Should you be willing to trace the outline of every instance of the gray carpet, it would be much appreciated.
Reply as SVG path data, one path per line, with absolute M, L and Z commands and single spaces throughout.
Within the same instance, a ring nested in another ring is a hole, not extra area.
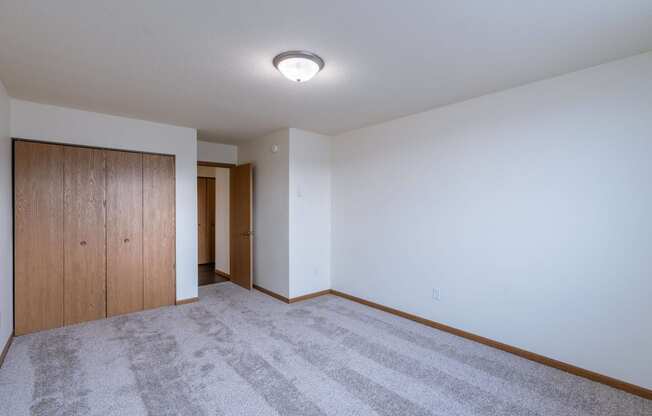
M 15 338 L 0 374 L 0 415 L 326 415 L 587 415 L 652 416 L 652 402 L 369 308 L 331 295 L 287 305 L 256 291 L 249 292 L 228 282 L 200 288 L 201 302 L 159 309 Z

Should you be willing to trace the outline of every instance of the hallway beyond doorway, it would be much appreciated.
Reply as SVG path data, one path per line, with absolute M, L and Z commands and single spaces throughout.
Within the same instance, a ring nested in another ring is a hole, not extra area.
M 208 263 L 206 264 L 202 264 L 198 266 L 198 285 L 202 286 L 210 284 L 219 283 L 228 281 L 229 280 L 215 273 L 215 263 Z

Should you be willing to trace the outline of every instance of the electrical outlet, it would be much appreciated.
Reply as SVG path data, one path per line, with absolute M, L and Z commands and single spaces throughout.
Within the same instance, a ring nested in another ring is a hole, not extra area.
M 441 300 L 441 296 L 440 289 L 436 288 L 434 288 L 432 293 L 432 297 L 434 301 L 439 301 Z

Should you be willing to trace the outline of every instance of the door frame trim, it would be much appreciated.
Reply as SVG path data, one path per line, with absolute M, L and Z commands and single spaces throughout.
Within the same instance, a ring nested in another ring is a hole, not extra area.
M 229 175 L 232 176 L 232 169 L 238 166 L 237 164 L 231 163 L 214 162 L 197 160 L 197 166 L 213 167 L 218 168 L 222 168 L 229 169 Z M 233 255 L 232 246 L 232 238 L 230 232 L 228 237 L 229 245 L 229 264 L 232 264 Z M 232 197 L 229 182 L 228 204 L 229 202 L 229 229 L 231 226 L 231 211 Z M 215 270 L 215 273 L 230 280 L 230 274 Z M 211 178 L 207 177 L 201 176 L 197 173 L 197 178 Z M 199 207 L 196 207 L 196 212 L 198 212 Z
M 225 163 L 217 162 L 197 161 L 197 166 L 217 167 L 226 168 L 230 168 L 238 166 L 236 165 L 238 164 Z
M 290 299 L 264 288 L 254 285 L 254 288 L 285 303 L 291 303 L 330 294 L 390 314 L 439 330 L 470 341 L 485 345 L 491 348 L 503 351 L 533 362 L 571 374 L 575 376 L 641 397 L 652 401 L 652 389 L 640 386 L 554 359 L 507 344 L 434 321 L 377 303 L 333 289 L 326 290 Z

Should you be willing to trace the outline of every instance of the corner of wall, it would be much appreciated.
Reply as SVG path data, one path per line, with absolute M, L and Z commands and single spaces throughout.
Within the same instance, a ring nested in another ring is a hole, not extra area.
M 289 133 L 287 129 L 281 129 L 259 138 L 243 142 L 238 145 L 238 163 L 251 163 L 254 168 L 254 229 L 255 233 L 254 244 L 254 284 L 288 298 L 289 292 L 289 286 L 288 199 L 288 155 Z M 272 152 L 271 145 L 279 145 L 278 152 Z
M 324 135 L 290 127 L 289 132 L 289 176 L 288 180 L 289 188 L 288 196 L 289 214 L 289 284 L 290 298 L 301 296 L 330 289 L 331 285 L 330 271 L 331 265 L 330 200 L 331 196 L 330 179 L 331 173 L 330 138 Z
M 13 234 L 12 196 L 12 169 L 11 118 L 11 100 L 2 82 L 0 80 L 0 195 L 3 195 L 0 199 L 0 354 L 13 334 L 13 238 L 10 238 Z

